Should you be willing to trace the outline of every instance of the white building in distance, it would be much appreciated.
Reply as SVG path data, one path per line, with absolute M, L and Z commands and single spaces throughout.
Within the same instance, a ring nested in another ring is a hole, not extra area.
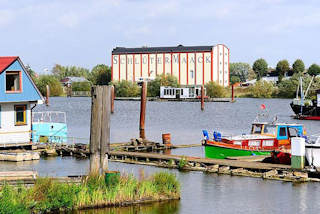
M 179 83 L 184 86 L 198 86 L 203 85 L 211 81 L 214 81 L 223 86 L 228 86 L 230 81 L 229 68 L 229 60 L 230 52 L 228 47 L 222 44 L 219 44 L 214 46 L 183 46 L 181 45 L 173 47 L 150 47 L 134 48 L 116 47 L 112 52 L 112 80 L 117 81 L 126 80 L 135 82 L 142 78 L 147 79 L 154 79 L 157 75 L 164 74 L 170 74 L 177 77 Z

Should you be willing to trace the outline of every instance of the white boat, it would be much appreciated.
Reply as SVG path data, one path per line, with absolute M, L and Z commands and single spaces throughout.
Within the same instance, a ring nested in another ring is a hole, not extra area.
M 312 166 L 316 167 L 319 172 L 320 168 L 320 136 L 311 136 L 309 140 L 307 141 L 305 147 L 306 145 L 306 158 L 311 166 Z

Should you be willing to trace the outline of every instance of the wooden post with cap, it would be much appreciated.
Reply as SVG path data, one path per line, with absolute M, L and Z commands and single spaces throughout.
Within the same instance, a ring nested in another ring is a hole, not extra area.
M 147 84 L 146 82 L 142 82 L 141 93 L 141 99 L 140 116 L 140 124 L 139 128 L 140 132 L 140 138 L 145 139 L 145 116 L 146 106 L 147 90 Z

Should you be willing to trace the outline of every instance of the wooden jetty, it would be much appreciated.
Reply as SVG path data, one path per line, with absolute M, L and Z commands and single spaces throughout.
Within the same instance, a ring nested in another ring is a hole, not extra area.
M 33 152 L 27 151 L 29 152 L 1 152 L 0 155 L 0 161 L 6 161 L 17 162 L 24 161 L 39 160 L 40 158 L 40 156 L 38 152 Z
M 22 185 L 20 184 L 29 185 L 34 185 L 36 181 L 39 177 L 37 172 L 35 171 L 0 171 L 0 186 L 5 184 L 16 185 Z M 56 181 L 68 183 L 80 183 L 84 176 L 78 175 L 74 176 L 56 177 L 50 178 Z
M 300 182 L 313 181 L 320 182 L 320 177 L 319 173 L 315 173 L 305 170 L 297 171 L 299 170 L 292 170 L 290 165 L 277 164 L 265 163 L 253 161 L 238 160 L 218 159 L 211 159 L 196 157 L 189 157 L 178 155 L 167 155 L 152 153 L 131 152 L 117 151 L 110 151 L 110 161 L 134 164 L 139 164 L 146 165 L 169 168 L 184 169 L 182 170 L 200 171 L 212 173 L 224 174 L 240 176 L 256 177 L 260 178 L 294 182 Z

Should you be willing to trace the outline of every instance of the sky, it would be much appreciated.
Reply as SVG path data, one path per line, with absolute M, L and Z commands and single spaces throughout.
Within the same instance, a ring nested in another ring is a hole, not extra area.
M 316 0 L 172 0 L 0 0 L 0 56 L 20 56 L 25 65 L 30 65 L 38 74 L 50 71 L 55 64 L 80 66 L 90 69 L 98 64 L 105 64 L 110 65 L 112 48 L 118 47 L 169 46 L 184 45 L 189 46 L 224 44 L 230 48 L 230 62 L 246 62 L 252 64 L 257 58 L 265 58 L 270 67 L 274 67 L 279 60 L 287 59 L 291 65 L 296 58 L 301 58 L 307 66 L 313 63 L 320 63 L 320 1 Z

